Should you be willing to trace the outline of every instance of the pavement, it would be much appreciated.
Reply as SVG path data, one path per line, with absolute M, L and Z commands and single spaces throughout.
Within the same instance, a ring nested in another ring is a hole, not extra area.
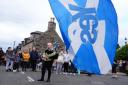
M 77 75 L 79 74 L 73 75 L 69 74 L 67 75 L 61 74 L 57 74 L 53 73 L 51 78 L 51 82 L 39 82 L 36 80 L 40 79 L 41 73 L 40 71 L 36 72 L 32 72 L 29 70 L 26 72 L 5 72 L 5 67 L 1 66 L 0 67 L 0 85 L 128 85 L 128 76 L 124 75 L 126 74 L 118 73 L 118 77 L 117 79 L 113 79 L 111 74 L 105 75 L 93 75 L 90 77 L 85 74 Z M 46 75 L 47 77 L 47 74 Z

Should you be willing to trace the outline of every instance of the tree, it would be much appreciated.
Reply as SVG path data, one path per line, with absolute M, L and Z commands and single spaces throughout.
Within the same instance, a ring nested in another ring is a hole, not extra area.
M 125 46 L 118 48 L 117 47 L 116 56 L 116 60 L 128 60 L 128 45 L 125 45 Z

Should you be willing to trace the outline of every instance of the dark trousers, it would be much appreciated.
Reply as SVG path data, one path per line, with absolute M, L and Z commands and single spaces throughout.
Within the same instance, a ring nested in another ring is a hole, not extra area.
M 0 58 L 0 65 L 3 65 L 4 63 L 4 58 Z
M 28 64 L 28 62 L 27 61 L 23 61 L 22 64 L 22 71 L 26 71 Z
M 2 60 L 0 58 L 0 66 L 2 64 Z
M 36 69 L 37 60 L 31 60 L 31 65 L 32 71 L 35 71 Z
M 68 62 L 64 62 L 64 72 L 68 72 L 69 64 Z
M 46 70 L 48 70 L 48 76 L 47 80 L 50 80 L 52 67 L 53 61 L 45 61 L 43 62 L 42 71 L 42 75 L 41 79 L 44 80 L 44 78 Z
M 19 62 L 15 62 L 13 68 L 15 70 L 19 71 Z

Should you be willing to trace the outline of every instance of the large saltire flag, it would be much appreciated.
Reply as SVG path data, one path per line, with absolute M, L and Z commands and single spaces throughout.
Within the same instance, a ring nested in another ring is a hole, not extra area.
M 63 39 L 67 48 L 72 56 L 72 60 L 74 64 L 79 70 L 97 74 L 106 74 L 111 70 L 114 59 L 116 48 L 118 41 L 118 31 L 117 16 L 114 8 L 112 4 L 111 0 L 49 0 L 49 2 L 54 14 L 58 21 Z

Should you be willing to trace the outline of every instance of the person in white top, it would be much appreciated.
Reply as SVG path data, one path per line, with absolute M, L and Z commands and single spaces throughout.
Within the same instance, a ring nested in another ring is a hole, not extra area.
M 66 50 L 63 55 L 64 55 L 64 72 L 66 72 L 66 74 L 69 70 L 70 57 L 67 52 Z
M 64 61 L 64 54 L 62 50 L 59 54 L 58 59 L 56 61 L 57 66 L 56 73 L 57 74 L 61 74 L 62 70 L 62 68 Z

